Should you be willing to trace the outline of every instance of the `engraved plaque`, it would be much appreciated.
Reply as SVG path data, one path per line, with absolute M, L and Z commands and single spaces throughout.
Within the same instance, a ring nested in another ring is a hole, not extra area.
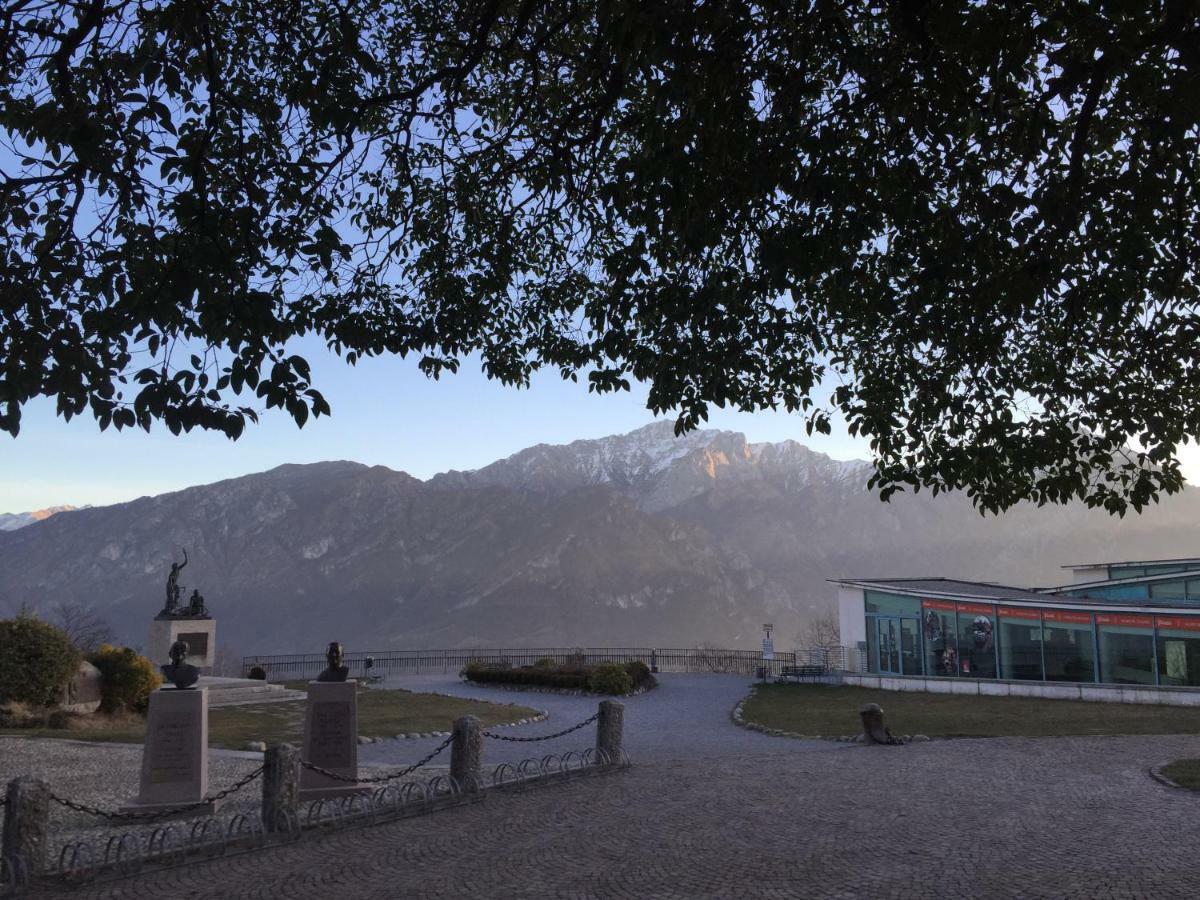
M 152 724 L 153 730 L 147 751 L 150 755 L 149 768 L 151 784 L 190 782 L 197 780 L 199 763 L 197 756 L 199 748 L 195 716 L 188 712 L 163 711 Z
M 353 766 L 356 737 L 351 731 L 352 715 L 351 704 L 343 701 L 315 701 L 312 705 L 311 731 L 309 749 L 310 757 L 309 761 L 324 768 L 336 770 Z
M 207 657 L 208 653 L 208 638 L 209 636 L 207 632 L 182 632 L 178 634 L 178 639 L 187 643 L 189 647 L 189 656 L 200 657 Z

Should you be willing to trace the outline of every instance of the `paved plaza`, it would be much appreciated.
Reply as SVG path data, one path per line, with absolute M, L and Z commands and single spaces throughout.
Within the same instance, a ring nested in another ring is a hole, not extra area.
M 1000 898 L 1190 898 L 1199 894 L 1200 796 L 1167 787 L 1148 777 L 1147 768 L 1181 756 L 1200 756 L 1200 738 L 1189 736 L 935 741 L 901 747 L 873 747 L 772 738 L 736 728 L 727 717 L 748 681 L 731 677 L 665 676 L 661 690 L 628 701 L 625 727 L 635 768 L 608 776 L 490 796 L 482 803 L 375 827 L 308 836 L 300 843 L 84 888 L 79 897 L 511 898 Z M 505 693 L 501 698 L 550 709 L 552 719 L 511 733 L 535 733 L 563 726 L 573 708 L 594 709 L 594 699 Z M 421 741 L 370 745 L 372 753 L 419 757 Z M 497 762 L 511 747 L 487 742 L 488 759 Z M 455 687 L 476 696 L 496 697 L 495 690 Z M 405 687 L 434 687 L 432 678 Z

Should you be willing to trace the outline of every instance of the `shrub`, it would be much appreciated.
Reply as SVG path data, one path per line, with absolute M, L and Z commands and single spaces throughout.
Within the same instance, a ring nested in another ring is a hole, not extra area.
M 260 666 L 254 666 L 249 671 L 248 676 L 250 679 L 261 680 L 267 680 L 267 674 L 264 668 Z
M 633 679 L 624 665 L 617 663 L 603 663 L 596 666 L 592 671 L 588 679 L 588 688 L 597 693 L 620 695 L 629 693 L 633 687 Z
M 75 674 L 78 669 L 81 656 L 65 633 L 53 626 L 22 612 L 15 619 L 0 621 L 0 703 L 15 702 L 37 707 L 49 706 L 57 703 L 65 686 Z
M 545 669 L 554 668 L 556 664 L 555 660 L 550 657 L 541 657 L 533 663 L 533 668 Z
M 633 687 L 639 687 L 650 677 L 651 673 L 649 667 L 643 662 L 639 660 L 634 660 L 625 664 L 625 669 L 630 676 L 632 680 Z
M 102 677 L 102 692 L 101 711 L 108 713 L 129 710 L 143 713 L 147 709 L 150 693 L 163 682 L 153 662 L 129 648 L 104 644 L 88 660 L 100 670 Z

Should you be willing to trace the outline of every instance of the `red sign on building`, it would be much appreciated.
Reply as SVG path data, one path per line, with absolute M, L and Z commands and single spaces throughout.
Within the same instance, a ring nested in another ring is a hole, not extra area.
M 1153 619 L 1150 615 L 1127 614 L 1096 614 L 1096 621 L 1098 625 L 1145 628 L 1150 629 L 1153 625 Z
M 1035 621 L 1039 621 L 1041 617 L 1041 613 L 1039 609 L 1026 607 L 1012 607 L 1002 606 L 998 608 L 998 612 L 1001 617 L 1023 619 Z
M 1079 612 L 1062 610 L 1045 610 L 1043 613 L 1044 621 L 1049 622 L 1072 624 L 1091 625 L 1092 619 L 1091 614 Z

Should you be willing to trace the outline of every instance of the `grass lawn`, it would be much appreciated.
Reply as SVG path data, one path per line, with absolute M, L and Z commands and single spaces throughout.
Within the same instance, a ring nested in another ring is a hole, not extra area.
M 405 691 L 361 688 L 359 692 L 358 713 L 359 735 L 383 738 L 413 732 L 449 731 L 455 719 L 468 714 L 476 715 L 485 727 L 532 717 L 538 713 L 530 708 Z M 263 741 L 269 744 L 282 741 L 301 742 L 303 734 L 305 704 L 303 700 L 217 708 L 209 710 L 209 746 L 241 750 L 248 741 Z M 86 724 L 68 729 L 5 729 L 1 734 L 97 741 L 140 743 L 144 738 L 144 722 L 135 717 L 111 720 L 104 717 L 89 717 Z M 287 684 L 298 690 L 306 689 L 307 681 Z
M 743 705 L 744 721 L 807 735 L 837 736 L 861 732 L 860 706 L 875 702 L 884 710 L 885 722 L 893 734 L 921 734 L 933 737 L 974 737 L 1200 733 L 1200 708 L 1015 698 L 884 691 L 846 686 L 768 684 L 759 686 Z
M 1174 761 L 1167 765 L 1162 767 L 1161 771 L 1164 776 L 1184 788 L 1192 790 L 1200 790 L 1200 759 L 1184 759 Z

